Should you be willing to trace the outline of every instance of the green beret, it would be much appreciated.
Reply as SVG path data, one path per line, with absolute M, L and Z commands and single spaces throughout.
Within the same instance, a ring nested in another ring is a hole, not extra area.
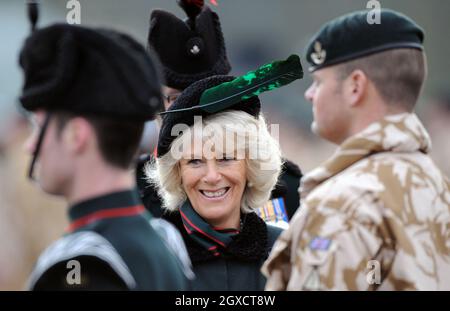
M 30 111 L 41 109 L 52 111 L 57 110 L 66 111 L 81 115 L 102 116 L 125 121 L 144 121 L 152 119 L 162 106 L 161 86 L 157 67 L 144 47 L 127 35 L 115 31 L 103 29 L 92 29 L 84 27 L 64 24 L 56 24 L 51 26 L 37 30 L 26 40 L 20 54 L 20 64 L 24 72 L 24 84 L 20 100 L 23 107 Z
M 313 72 L 319 69 L 391 49 L 408 48 L 423 50 L 424 33 L 421 27 L 416 24 L 413 20 L 402 14 L 389 9 L 382 9 L 380 12 L 380 24 L 371 24 L 367 21 L 372 11 L 359 11 L 348 14 L 335 19 L 329 22 L 322 27 L 317 34 L 313 36 L 307 47 L 307 60 L 311 65 L 308 71 Z

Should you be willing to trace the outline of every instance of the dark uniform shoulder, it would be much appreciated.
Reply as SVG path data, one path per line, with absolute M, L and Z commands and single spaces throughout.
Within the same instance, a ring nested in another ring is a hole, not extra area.
M 148 213 L 138 217 L 125 217 L 115 220 L 114 222 L 110 221 L 102 226 L 101 231 L 102 235 L 111 243 L 124 260 L 135 279 L 137 284 L 137 290 L 182 290 L 187 289 L 188 279 L 181 261 L 174 255 L 165 241 L 161 238 L 160 234 L 150 222 L 154 218 L 148 217 Z
M 283 159 L 284 162 L 281 173 L 276 186 L 272 192 L 272 198 L 283 197 L 288 218 L 290 220 L 300 205 L 300 198 L 298 190 L 302 176 L 300 168 L 294 163 L 286 159 Z
M 187 278 L 191 280 L 195 278 L 195 276 L 192 270 L 192 264 L 182 236 L 176 227 L 168 221 L 161 218 L 154 218 L 150 220 L 150 224 L 160 236 L 167 247 L 172 253 L 180 262 L 183 269 L 183 271 Z
M 136 282 L 122 258 L 111 244 L 103 237 L 97 233 L 90 231 L 83 231 L 72 234 L 60 239 L 47 248 L 39 258 L 34 270 L 29 281 L 29 288 L 32 290 L 119 290 L 134 289 L 136 286 Z
M 145 180 L 147 179 L 145 175 L 145 169 L 146 165 L 154 159 L 151 154 L 144 154 L 140 155 L 137 161 L 136 170 L 136 181 L 141 195 L 142 197 L 142 191 L 145 190 L 146 186 L 149 183 Z
M 268 224 L 267 225 L 267 236 L 269 252 L 272 248 L 275 242 L 279 236 L 283 231 L 283 229 L 279 227 Z
M 130 289 L 125 282 L 110 265 L 110 264 L 99 258 L 94 256 L 80 256 L 62 261 L 57 263 L 46 270 L 33 285 L 32 290 L 37 291 L 61 290 L 90 291 L 125 291 Z
M 283 172 L 287 172 L 286 173 L 299 178 L 300 179 L 303 175 L 301 171 L 299 166 L 291 161 L 287 159 L 283 159 L 284 161 L 283 167 L 282 168 Z

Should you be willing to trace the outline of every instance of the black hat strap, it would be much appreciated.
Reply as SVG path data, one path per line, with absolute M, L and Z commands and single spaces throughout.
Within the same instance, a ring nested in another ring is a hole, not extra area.
M 28 174 L 28 178 L 34 181 L 35 180 L 34 175 L 34 169 L 37 159 L 38 158 L 40 149 L 43 142 L 46 130 L 48 127 L 50 121 L 51 113 L 47 111 L 47 114 L 43 124 L 41 128 L 33 155 L 29 168 Z

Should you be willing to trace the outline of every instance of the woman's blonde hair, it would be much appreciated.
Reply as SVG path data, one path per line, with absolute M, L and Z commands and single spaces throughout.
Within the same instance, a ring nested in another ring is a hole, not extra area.
M 281 153 L 278 142 L 269 133 L 264 117 L 260 115 L 258 119 L 242 111 L 229 110 L 204 118 L 200 124 L 202 131 L 201 139 L 203 144 L 212 138 L 210 134 L 214 132 L 215 142 L 227 140 L 225 149 L 230 143 L 229 138 L 233 138 L 232 154 L 242 155 L 245 160 L 247 172 L 247 184 L 241 202 L 241 211 L 247 213 L 264 205 L 270 197 L 272 190 L 276 184 L 282 166 Z M 148 181 L 156 187 L 163 202 L 163 208 L 170 211 L 176 210 L 183 204 L 187 197 L 183 188 L 179 168 L 180 156 L 175 156 L 179 147 L 191 142 L 192 137 L 196 136 L 194 127 L 199 126 L 194 124 L 173 141 L 170 151 L 162 156 L 152 163 L 147 164 L 145 171 Z M 215 151 L 221 150 L 215 146 Z M 230 150 L 226 150 L 228 155 Z

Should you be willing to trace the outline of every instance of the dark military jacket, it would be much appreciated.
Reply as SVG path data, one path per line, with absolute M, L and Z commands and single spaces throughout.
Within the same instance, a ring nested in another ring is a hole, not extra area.
M 300 196 L 298 191 L 302 174 L 300 168 L 294 163 L 284 158 L 284 163 L 277 184 L 275 188 L 272 192 L 271 198 L 283 197 L 285 203 L 287 215 L 289 220 L 290 220 L 300 205 Z
M 275 241 L 281 232 L 280 228 L 274 226 L 268 225 L 254 213 L 246 214 L 242 217 L 243 221 L 242 226 L 241 233 L 234 237 L 232 241 L 220 256 L 215 256 L 209 251 L 199 245 L 189 236 L 184 228 L 179 211 L 162 216 L 167 220 L 173 223 L 181 233 L 189 254 L 196 277 L 192 283 L 192 290 L 207 291 L 239 291 L 264 290 L 266 280 L 260 271 L 260 269 L 264 261 L 268 256 Z
M 69 211 L 69 215 L 71 222 L 66 235 L 49 246 L 39 258 L 30 279 L 30 290 L 188 290 L 188 282 L 179 261 L 168 249 L 158 234 L 149 223 L 150 216 L 145 210 L 135 191 L 122 191 L 91 199 L 72 206 Z

